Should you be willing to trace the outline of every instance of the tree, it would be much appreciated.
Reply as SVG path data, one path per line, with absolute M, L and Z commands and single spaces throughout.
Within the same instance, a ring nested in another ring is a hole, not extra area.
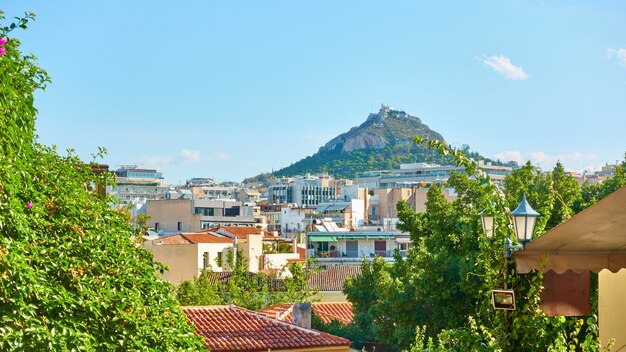
M 431 350 L 488 351 L 561 350 L 570 346 L 579 350 L 594 350 L 597 346 L 597 328 L 594 317 L 583 319 L 546 316 L 539 308 L 539 297 L 542 286 L 542 273 L 536 272 L 526 275 L 516 275 L 513 261 L 504 259 L 502 253 L 505 236 L 515 237 L 509 225 L 508 212 L 516 207 L 523 193 L 527 194 L 530 202 L 543 214 L 537 234 L 563 221 L 573 214 L 573 208 L 580 196 L 576 182 L 565 174 L 560 163 L 548 174 L 541 174 L 529 163 L 506 178 L 504 190 L 497 187 L 484 172 L 477 168 L 477 164 L 459 151 L 437 141 L 429 141 L 431 148 L 438 149 L 442 155 L 454 158 L 459 166 L 464 166 L 467 174 L 453 174 L 446 185 L 454 188 L 458 196 L 452 203 L 446 200 L 438 186 L 432 186 L 427 195 L 426 212 L 418 215 L 404 202 L 398 204 L 399 229 L 410 233 L 413 245 L 406 258 L 397 257 L 394 265 L 378 260 L 363 264 L 362 274 L 345 283 L 344 291 L 355 308 L 355 323 L 365 330 L 362 337 L 384 343 L 389 350 L 397 351 L 409 348 L 413 351 Z M 492 289 L 503 287 L 505 283 L 516 291 L 517 309 L 509 314 L 507 319 L 491 307 L 490 294 Z M 494 215 L 498 230 L 493 245 L 484 240 L 478 213 L 484 209 Z M 506 270 L 508 274 L 506 281 L 502 273 Z
M 262 273 L 251 273 L 247 271 L 247 260 L 241 255 L 237 255 L 234 261 L 231 255 L 228 259 L 234 269 L 230 272 L 226 284 L 216 279 L 215 274 L 210 270 L 202 273 L 192 281 L 183 281 L 176 290 L 176 297 L 181 305 L 203 305 L 232 304 L 249 309 L 254 310 L 281 303 L 288 303 L 309 301 L 315 292 L 307 287 L 306 272 L 303 266 L 298 263 L 293 264 L 290 268 L 291 276 L 281 280 L 270 277 Z
M 110 207 L 108 202 L 113 200 L 96 194 L 90 185 L 111 181 L 111 174 L 94 175 L 93 170 L 70 151 L 67 156 L 59 156 L 55 149 L 38 144 L 34 133 L 37 110 L 34 106 L 34 91 L 44 89 L 49 82 L 47 73 L 37 66 L 35 57 L 21 53 L 18 39 L 7 37 L 15 28 L 25 29 L 34 15 L 27 14 L 16 22 L 0 29 L 0 37 L 9 39 L 5 46 L 6 54 L 0 58 L 0 203 L 0 350 L 148 350 L 157 348 L 163 350 L 197 350 L 203 348 L 202 340 L 195 335 L 178 304 L 171 295 L 171 286 L 155 277 L 155 268 L 163 270 L 162 266 L 155 263 L 150 253 L 132 243 L 133 227 L 121 212 Z

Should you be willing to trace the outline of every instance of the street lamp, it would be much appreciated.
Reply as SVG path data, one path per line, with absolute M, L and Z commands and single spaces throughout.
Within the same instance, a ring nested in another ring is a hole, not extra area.
M 504 251 L 505 265 L 508 265 L 508 259 L 512 257 L 513 252 L 523 250 L 526 243 L 531 242 L 537 218 L 540 214 L 533 210 L 529 203 L 528 203 L 524 194 L 521 201 L 515 210 L 510 213 L 510 220 L 513 226 L 517 240 L 523 245 L 513 245 L 509 237 L 508 230 L 505 234 L 504 244 Z M 492 290 L 492 301 L 496 309 L 505 309 L 505 321 L 508 325 L 508 320 L 506 310 L 511 310 L 515 309 L 514 294 L 513 290 L 507 290 L 507 270 L 505 267 L 504 274 L 504 290 Z M 488 241 L 493 244 L 496 227 L 496 223 L 494 217 L 485 210 L 480 213 L 482 226 Z
M 486 209 L 479 213 L 481 217 L 481 221 L 484 232 L 487 239 L 490 243 L 492 243 L 494 239 L 495 227 L 495 223 L 493 215 L 486 213 L 488 209 Z
M 531 241 L 533 234 L 537 218 L 540 214 L 533 209 L 528 202 L 524 194 L 521 201 L 515 210 L 510 213 L 510 219 L 514 229 L 517 240 L 523 245 L 513 245 L 507 232 L 504 243 L 505 257 L 510 258 L 515 250 L 516 251 L 524 249 L 525 244 Z M 493 215 L 487 213 L 487 208 L 480 213 L 482 226 L 488 241 L 493 242 L 496 227 Z
M 511 218 L 516 235 L 518 241 L 524 245 L 532 240 L 534 230 L 537 218 L 540 214 L 533 209 L 527 201 L 524 193 L 520 203 L 516 209 L 511 212 Z

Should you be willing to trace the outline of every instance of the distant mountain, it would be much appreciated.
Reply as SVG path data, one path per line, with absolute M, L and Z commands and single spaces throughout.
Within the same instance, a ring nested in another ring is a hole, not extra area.
M 437 132 L 432 130 L 417 117 L 408 114 L 403 111 L 395 110 L 388 106 L 381 106 L 380 112 L 370 114 L 364 123 L 334 138 L 320 148 L 318 152 L 274 173 L 275 176 L 289 176 L 325 172 L 337 177 L 354 178 L 358 173 L 370 170 L 381 170 L 396 169 L 403 163 L 427 162 L 441 164 L 452 164 L 452 160 L 413 142 L 412 138 L 418 135 L 425 138 L 444 141 L 443 136 Z M 483 159 L 479 154 L 469 153 L 476 159 Z M 465 146 L 466 152 L 469 152 L 469 147 Z

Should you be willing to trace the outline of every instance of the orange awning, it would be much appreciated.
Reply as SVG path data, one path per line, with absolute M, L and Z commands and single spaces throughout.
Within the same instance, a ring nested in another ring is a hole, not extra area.
M 626 268 L 626 186 L 618 190 L 559 225 L 527 244 L 525 250 L 515 253 L 517 269 L 519 273 L 527 273 L 534 269 L 544 272 L 551 270 L 560 273 L 570 270 L 577 272 L 589 270 L 597 273 L 605 268 L 615 273 L 622 268 Z

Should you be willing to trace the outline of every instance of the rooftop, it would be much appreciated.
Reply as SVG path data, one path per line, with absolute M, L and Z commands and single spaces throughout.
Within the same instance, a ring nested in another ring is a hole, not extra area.
M 205 338 L 205 346 L 212 351 L 248 351 L 253 352 L 257 351 L 324 348 L 333 347 L 346 347 L 350 345 L 349 340 L 311 329 L 306 328 L 290 323 L 273 319 L 258 313 L 234 306 L 205 306 L 201 307 L 182 307 L 189 321 L 195 326 L 197 334 Z
M 321 291 L 337 291 L 341 292 L 345 281 L 349 277 L 358 276 L 361 272 L 361 266 L 336 265 L 338 266 L 330 266 L 325 269 L 321 269 L 309 277 L 308 282 L 308 287 L 311 289 Z
M 271 233 L 254 227 L 234 226 L 223 226 L 215 230 L 215 231 L 219 233 L 226 233 L 236 237 L 239 239 L 245 239 L 249 235 L 254 235 L 263 234 L 265 238 L 274 238 Z
M 201 233 L 182 233 L 163 237 L 155 239 L 155 244 L 177 245 L 184 244 L 213 243 L 233 243 L 233 239 L 226 237 L 213 234 L 206 232 Z
M 354 316 L 352 308 L 352 303 L 348 302 L 313 302 L 311 306 L 314 313 L 323 323 L 327 324 L 334 320 L 346 325 L 352 322 Z M 288 303 L 271 306 L 256 311 L 266 316 L 280 320 L 291 322 L 293 322 L 292 314 L 293 304 Z

